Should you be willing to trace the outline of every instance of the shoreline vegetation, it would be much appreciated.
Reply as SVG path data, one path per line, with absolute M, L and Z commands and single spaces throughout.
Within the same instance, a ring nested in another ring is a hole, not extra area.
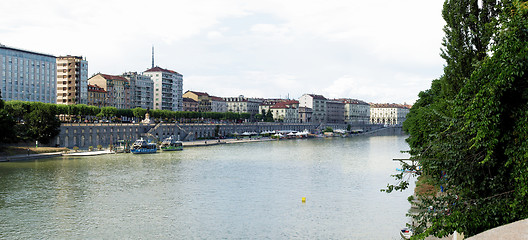
M 423 175 L 416 192 L 431 192 L 431 195 L 416 194 L 408 199 L 419 209 L 411 215 L 413 224 L 409 224 L 413 235 L 410 239 L 425 239 L 430 236 L 445 237 L 456 232 L 471 237 L 487 230 L 528 218 L 528 170 L 528 87 L 528 68 L 527 64 L 528 55 L 528 2 L 519 0 L 507 1 L 463 1 L 445 0 L 441 16 L 445 19 L 443 45 L 440 56 L 445 60 L 443 75 L 432 81 L 430 88 L 421 92 L 403 122 L 403 129 L 408 135 L 409 153 L 413 164 L 402 163 L 402 172 L 393 176 L 396 182 L 387 186 L 386 192 L 401 191 L 409 187 L 409 178 L 405 174 L 409 172 L 415 176 Z M 517 236 L 524 236 L 518 231 Z

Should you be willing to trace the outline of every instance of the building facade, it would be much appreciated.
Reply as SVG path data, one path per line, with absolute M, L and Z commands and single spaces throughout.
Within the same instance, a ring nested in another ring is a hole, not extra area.
M 214 112 L 227 112 L 227 106 L 226 102 L 223 98 L 215 96 L 210 96 L 211 100 L 211 111 Z
M 374 124 L 395 125 L 400 125 L 406 120 L 406 116 L 409 112 L 409 107 L 405 105 L 395 104 L 371 104 L 370 107 L 371 116 L 370 117 L 370 123 Z
M 87 105 L 90 105 L 99 107 L 103 107 L 108 106 L 108 99 L 107 92 L 104 88 L 100 87 L 95 84 L 96 85 L 87 85 L 87 90 L 88 94 L 87 95 Z
M 156 66 L 144 72 L 143 74 L 149 76 L 153 80 L 154 84 L 154 104 L 153 108 L 156 109 L 166 110 L 179 111 L 183 110 L 183 75 L 171 70 L 161 68 Z
M 340 101 L 332 100 L 327 100 L 326 103 L 326 123 L 330 123 L 343 124 L 345 123 L 345 113 L 344 103 Z
M 208 93 L 204 92 L 191 91 L 189 90 L 183 94 L 183 97 L 192 99 L 197 102 L 198 102 L 198 112 L 211 112 L 212 110 L 211 102 L 211 98 Z
M 57 89 L 56 80 L 57 76 L 56 65 L 56 56 L 28 51 L 5 46 L 0 44 L 0 89 L 3 100 L 17 100 L 38 102 L 51 103 L 56 103 L 57 95 L 56 96 Z
M 275 104 L 269 108 L 269 111 L 271 111 L 273 115 L 273 119 L 276 121 L 287 123 L 298 123 L 299 121 L 299 107 L 298 109 L 299 102 L 297 101 L 291 100 L 289 101 L 279 102 Z
M 88 62 L 81 56 L 60 56 L 56 58 L 57 72 L 57 91 L 56 104 L 65 104 L 69 105 L 74 104 L 87 104 L 88 95 Z
M 312 115 L 313 113 L 311 108 L 303 107 L 299 107 L 299 122 L 302 123 L 311 123 L 312 121 Z
M 88 81 L 90 85 L 97 85 L 103 88 L 107 93 L 108 105 L 120 109 L 130 109 L 131 104 L 130 93 L 130 86 L 129 82 L 125 77 L 105 74 L 99 74 L 92 76 Z
M 345 123 L 352 125 L 364 125 L 370 123 L 370 105 L 363 101 L 355 99 L 340 99 L 338 100 L 344 103 L 344 119 Z
M 185 97 L 183 97 L 183 111 L 194 112 L 198 112 L 199 104 L 198 102 L 193 99 Z
M 223 99 L 225 100 L 227 107 L 227 112 L 245 113 L 249 113 L 253 116 L 259 113 L 259 106 L 262 101 L 262 100 L 251 98 L 246 98 L 242 95 L 238 97 L 228 97 Z
M 154 92 L 154 84 L 151 77 L 135 72 L 125 72 L 122 76 L 128 80 L 130 84 L 130 97 L 131 99 L 130 108 L 137 108 L 137 107 L 145 109 L 153 109 L 154 103 L 153 104 Z
M 299 99 L 299 106 L 301 107 L 308 108 L 312 109 L 312 122 L 315 123 L 321 123 L 326 122 L 327 119 L 326 106 L 327 99 L 323 96 L 321 95 L 309 94 L 303 94 Z

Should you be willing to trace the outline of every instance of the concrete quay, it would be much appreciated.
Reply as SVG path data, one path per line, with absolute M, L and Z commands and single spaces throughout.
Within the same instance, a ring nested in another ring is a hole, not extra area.
M 50 145 L 60 147 L 72 148 L 75 146 L 81 149 L 87 149 L 91 146 L 95 148 L 98 144 L 105 148 L 111 144 L 115 145 L 118 140 L 134 141 L 137 139 L 142 138 L 160 141 L 169 136 L 174 136 L 184 141 L 193 141 L 202 138 L 211 138 L 218 131 L 219 136 L 226 136 L 236 133 L 241 134 L 244 132 L 255 132 L 259 133 L 264 131 L 283 130 L 301 131 L 305 130 L 314 131 L 319 130 L 324 126 L 319 124 L 303 123 L 265 123 L 262 122 L 258 123 L 169 123 L 147 124 L 138 123 L 134 124 L 108 123 L 69 123 L 61 124 L 59 135 L 52 140 Z M 373 130 L 383 127 L 379 125 L 364 125 L 360 126 L 351 126 L 355 129 L 360 128 L 367 132 Z M 329 126 L 335 129 L 346 129 L 347 126 L 343 124 L 327 124 L 323 127 Z

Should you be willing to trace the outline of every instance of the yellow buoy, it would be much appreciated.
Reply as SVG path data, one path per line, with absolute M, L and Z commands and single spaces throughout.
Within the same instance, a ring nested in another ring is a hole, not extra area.
M 304 197 L 302 197 L 302 202 L 305 203 L 306 202 L 306 198 Z

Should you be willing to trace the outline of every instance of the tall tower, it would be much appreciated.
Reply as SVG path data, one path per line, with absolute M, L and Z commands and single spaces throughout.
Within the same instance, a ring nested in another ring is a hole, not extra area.
M 153 69 L 155 65 L 154 62 L 154 46 L 152 46 L 152 67 Z

